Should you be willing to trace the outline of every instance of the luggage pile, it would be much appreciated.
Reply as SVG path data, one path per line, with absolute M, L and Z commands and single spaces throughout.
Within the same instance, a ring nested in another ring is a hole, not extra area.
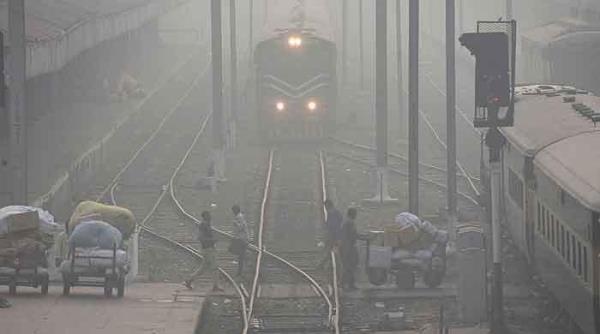
M 54 240 L 53 234 L 61 230 L 61 226 L 55 223 L 52 215 L 42 209 L 25 206 L 9 206 L 0 209 L 0 284 L 9 285 L 9 292 L 14 295 L 17 286 L 27 286 L 36 287 L 42 284 L 42 294 L 47 292 L 48 277 L 46 256 L 49 249 L 53 246 Z

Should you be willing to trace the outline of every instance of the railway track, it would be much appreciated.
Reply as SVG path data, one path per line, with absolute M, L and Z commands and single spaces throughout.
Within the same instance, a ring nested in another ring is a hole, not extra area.
M 285 161 L 285 154 L 270 150 L 261 205 L 256 247 L 257 258 L 248 307 L 248 316 L 251 320 L 252 332 L 287 333 L 301 332 L 322 333 L 340 333 L 339 313 L 340 309 L 337 281 L 336 258 L 334 253 L 330 254 L 333 265 L 330 280 L 332 296 L 328 295 L 317 278 L 290 262 L 274 257 L 267 249 L 294 251 L 306 251 L 307 240 L 315 240 L 317 227 L 314 223 L 326 218 L 321 204 L 326 195 L 325 167 L 323 154 L 319 151 L 316 168 L 299 168 L 310 175 L 299 175 L 297 169 L 293 178 L 289 173 L 289 161 Z M 308 283 L 303 294 L 297 280 L 290 279 L 293 275 Z M 301 155 L 305 164 L 313 167 L 316 165 L 308 163 L 306 155 L 294 151 L 295 160 Z M 311 174 L 317 176 L 316 184 L 309 182 Z M 260 298 L 271 293 L 278 298 Z M 288 284 L 272 284 L 287 280 Z M 307 290 L 319 298 L 305 294 Z
M 335 153 L 330 153 L 331 155 L 336 156 L 355 163 L 371 167 L 375 167 L 373 160 L 374 153 L 376 149 L 372 147 L 355 143 L 337 138 L 330 138 L 330 141 L 337 145 Z M 421 166 L 425 168 L 418 179 L 426 185 L 439 190 L 446 190 L 447 186 L 445 182 L 446 178 L 446 171 L 443 167 L 422 163 Z M 479 192 L 473 181 L 479 181 L 479 180 L 465 174 L 459 174 L 459 188 L 458 196 L 471 205 L 478 205 L 477 197 L 479 196 Z M 389 172 L 406 178 L 410 177 L 407 171 L 408 165 L 408 159 L 400 154 L 390 153 Z
M 178 98 L 173 106 L 146 140 L 131 156 L 125 165 L 119 169 L 109 183 L 95 196 L 97 201 L 105 202 L 130 208 L 137 217 L 143 217 L 139 222 L 133 237 L 140 238 L 139 252 L 143 253 L 153 249 L 168 252 L 176 252 L 170 256 L 181 267 L 194 268 L 203 257 L 198 250 L 182 240 L 189 236 L 191 231 L 189 224 L 180 223 L 181 207 L 171 207 L 165 200 L 166 196 L 174 199 L 173 182 L 205 132 L 212 113 L 208 112 L 200 119 L 196 107 L 198 103 L 193 99 L 209 97 L 192 94 L 197 90 L 203 91 L 200 82 L 205 78 L 209 68 L 207 64 L 206 69 L 197 74 L 189 88 Z M 221 274 L 233 288 L 240 301 L 241 321 L 247 325 L 245 296 L 240 286 L 226 270 L 219 268 Z

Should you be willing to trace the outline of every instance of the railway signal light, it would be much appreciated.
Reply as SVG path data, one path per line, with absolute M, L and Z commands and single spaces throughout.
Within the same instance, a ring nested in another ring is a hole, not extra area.
M 514 117 L 514 104 L 516 31 L 516 21 L 482 21 L 477 23 L 477 33 L 465 33 L 459 39 L 460 43 L 469 50 L 476 59 L 475 100 L 475 113 L 473 121 L 475 127 L 484 127 L 488 128 L 512 126 Z
M 462 35 L 459 40 L 476 58 L 476 102 L 478 107 L 487 107 L 491 104 L 500 107 L 505 107 L 509 106 L 511 101 L 510 94 L 509 57 L 509 47 L 507 34 L 500 32 L 492 32 L 488 33 L 467 33 Z

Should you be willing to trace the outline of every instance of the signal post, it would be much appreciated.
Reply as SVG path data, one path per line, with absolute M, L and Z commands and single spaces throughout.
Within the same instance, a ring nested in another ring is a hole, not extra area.
M 462 35 L 459 40 L 476 58 L 476 69 L 475 88 L 476 94 L 474 122 L 475 127 L 488 128 L 485 141 L 489 149 L 489 159 L 491 204 L 490 202 L 492 233 L 492 251 L 493 265 L 492 269 L 491 314 L 491 329 L 493 334 L 505 334 L 503 303 L 503 280 L 500 206 L 502 174 L 501 159 L 501 153 L 505 140 L 499 128 L 512 126 L 514 118 L 515 66 L 516 28 L 516 21 L 497 22 L 478 22 L 478 28 L 476 33 L 467 33 Z

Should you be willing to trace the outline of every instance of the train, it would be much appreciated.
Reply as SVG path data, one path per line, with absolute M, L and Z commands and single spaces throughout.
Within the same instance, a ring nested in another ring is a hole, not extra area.
M 254 50 L 254 59 L 256 87 L 256 106 L 259 136 L 266 143 L 321 141 L 329 135 L 334 127 L 337 101 L 337 51 L 335 33 L 335 12 L 333 2 L 317 0 L 266 0 L 266 7 L 264 31 Z
M 517 246 L 573 321 L 586 334 L 600 334 L 600 126 L 600 98 L 587 91 L 564 85 L 531 84 L 518 86 L 515 90 L 516 95 L 514 127 L 503 128 L 502 132 L 506 140 L 502 153 L 502 184 L 501 209 L 505 218 L 503 223 Z M 489 166 L 483 165 L 482 178 L 489 173 Z

